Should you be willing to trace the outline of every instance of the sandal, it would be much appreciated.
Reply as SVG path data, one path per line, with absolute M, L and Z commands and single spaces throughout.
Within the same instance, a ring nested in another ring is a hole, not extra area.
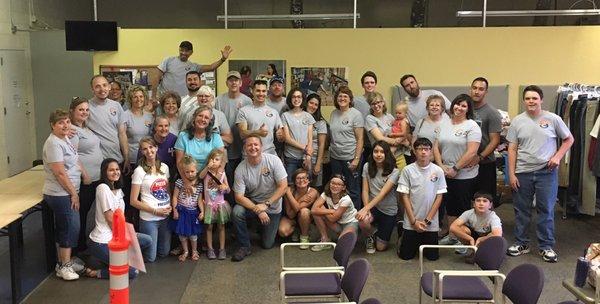
M 178 259 L 180 262 L 184 262 L 188 257 L 189 256 L 189 252 L 187 251 L 183 251 L 181 255 L 179 255 Z
M 84 271 L 84 276 L 91 278 L 98 278 L 98 274 L 99 272 L 100 271 L 89 268 L 85 268 Z
M 199 253 L 197 252 L 199 251 L 193 251 L 192 254 L 191 259 L 194 261 L 198 261 L 200 257 Z

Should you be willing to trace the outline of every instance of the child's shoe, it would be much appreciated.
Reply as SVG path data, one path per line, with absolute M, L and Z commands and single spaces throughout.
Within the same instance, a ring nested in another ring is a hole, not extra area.
M 219 249 L 218 257 L 216 257 L 220 260 L 225 260 L 227 256 L 226 257 L 226 253 L 225 249 Z
M 216 254 L 215 253 L 214 249 L 212 249 L 208 248 L 206 253 L 207 257 L 209 260 L 213 260 L 217 258 Z

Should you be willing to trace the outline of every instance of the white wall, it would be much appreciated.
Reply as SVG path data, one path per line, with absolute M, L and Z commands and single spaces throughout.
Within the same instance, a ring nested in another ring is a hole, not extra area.
M 30 105 L 30 111 L 32 112 L 31 129 L 36 130 L 34 120 L 36 99 L 34 100 L 33 92 L 32 69 L 31 63 L 30 30 L 38 30 L 42 27 L 55 28 L 63 28 L 65 19 L 90 19 L 91 1 L 84 0 L 80 1 L 76 0 L 0 0 L 0 49 L 19 50 L 25 50 L 26 64 L 23 68 L 26 73 L 29 89 L 26 93 L 28 99 L 33 101 Z M 6 146 L 4 135 L 4 116 L 0 112 L 0 148 L 0 179 L 7 177 Z M 36 146 L 33 144 L 30 150 L 32 160 L 36 158 Z M 20 30 L 16 34 L 11 33 L 11 17 L 14 25 Z M 30 17 L 32 11 L 36 17 L 37 22 L 32 25 Z M 30 141 L 35 143 L 35 132 L 33 132 Z M 4 107 L 4 103 L 0 99 L 0 109 Z

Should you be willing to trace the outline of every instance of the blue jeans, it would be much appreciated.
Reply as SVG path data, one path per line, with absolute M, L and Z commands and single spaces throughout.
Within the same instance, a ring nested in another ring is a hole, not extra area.
M 160 257 L 166 257 L 169 253 L 171 241 L 171 231 L 169 228 L 169 218 L 157 221 L 147 221 L 140 219 L 140 223 L 139 228 L 141 233 L 149 235 L 151 239 L 151 244 L 142 252 L 144 256 L 144 260 L 150 263 L 155 261 L 157 256 Z
M 90 240 L 88 246 L 89 251 L 91 255 L 107 266 L 109 265 L 109 251 L 108 244 L 93 242 L 95 241 Z M 147 234 L 137 233 L 138 242 L 142 251 L 149 247 L 152 243 L 152 239 Z M 109 279 L 109 271 L 107 267 L 102 268 L 98 269 L 99 273 L 99 278 L 104 279 Z M 130 267 L 129 270 L 129 278 L 134 279 L 138 273 L 137 269 Z
M 350 161 L 344 160 L 339 160 L 331 158 L 330 162 L 331 172 L 332 175 L 337 174 L 343 175 L 346 180 L 346 188 L 351 199 L 356 209 L 359 210 L 362 208 L 361 195 L 361 186 L 362 180 L 360 174 L 360 172 L 363 164 L 361 160 L 358 166 L 354 171 L 350 171 L 348 165 Z M 324 181 L 325 184 L 329 181 Z
M 63 196 L 42 195 L 44 200 L 53 211 L 55 219 L 54 221 L 55 225 L 56 241 L 60 248 L 74 248 L 78 246 L 78 241 L 80 229 L 80 219 L 79 212 L 71 207 L 71 195 Z
M 550 171 L 545 168 L 533 172 L 521 173 L 516 174 L 520 186 L 517 191 L 513 191 L 513 205 L 515 213 L 515 237 L 517 245 L 528 245 L 529 241 L 528 230 L 531 219 L 533 206 L 533 197 L 536 196 L 537 225 L 536 228 L 539 248 L 543 250 L 552 248 L 555 244 L 554 231 L 554 207 L 557 196 L 558 184 L 558 170 L 554 170 Z
M 296 170 L 303 167 L 303 162 L 302 158 L 298 159 L 291 158 L 285 157 L 285 169 L 287 173 L 288 177 L 287 175 L 288 184 L 292 184 L 295 182 L 292 180 L 292 176 Z
M 240 246 L 250 248 L 250 239 L 247 224 L 248 219 L 258 220 L 258 215 L 252 211 L 245 208 L 238 204 L 233 209 L 233 215 L 232 220 L 237 232 L 237 236 Z M 278 231 L 281 213 L 277 214 L 268 214 L 270 219 L 269 224 L 263 226 L 262 237 L 262 247 L 266 249 L 272 248 L 275 242 L 275 238 Z

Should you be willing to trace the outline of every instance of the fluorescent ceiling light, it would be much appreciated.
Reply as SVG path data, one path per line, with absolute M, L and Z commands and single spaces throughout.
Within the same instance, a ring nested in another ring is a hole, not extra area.
M 593 16 L 600 15 L 600 9 L 570 9 L 568 10 L 523 10 L 501 11 L 486 11 L 485 14 L 488 17 L 521 17 L 544 16 Z M 484 12 L 480 11 L 457 11 L 456 16 L 459 17 L 482 17 Z
M 278 21 L 301 20 L 350 20 L 354 19 L 354 14 L 350 13 L 346 14 L 311 14 L 289 15 L 222 15 L 217 15 L 217 21 Z M 356 13 L 356 18 L 360 18 L 360 14 Z

